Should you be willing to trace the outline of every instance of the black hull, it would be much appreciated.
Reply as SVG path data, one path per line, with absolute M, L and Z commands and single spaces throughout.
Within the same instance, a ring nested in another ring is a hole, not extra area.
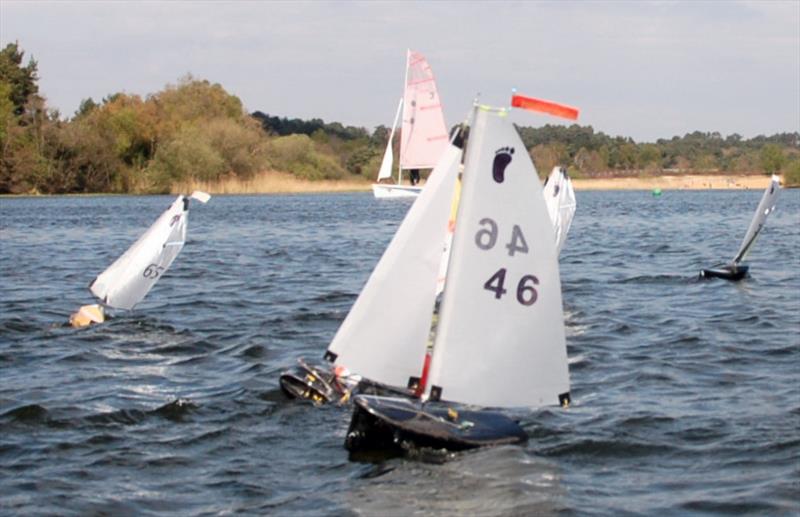
M 718 278 L 733 281 L 739 281 L 746 277 L 748 274 L 749 267 L 744 265 L 724 265 L 726 266 L 716 267 L 701 270 L 700 274 L 700 278 Z
M 414 449 L 426 448 L 459 451 L 481 447 L 525 443 L 528 437 L 522 428 L 514 421 L 502 414 L 485 411 L 454 410 L 443 404 L 428 404 L 423 406 L 418 402 L 406 399 L 358 395 L 353 399 L 354 411 L 345 441 L 345 448 L 351 452 L 351 459 L 378 453 L 394 456 L 402 455 Z

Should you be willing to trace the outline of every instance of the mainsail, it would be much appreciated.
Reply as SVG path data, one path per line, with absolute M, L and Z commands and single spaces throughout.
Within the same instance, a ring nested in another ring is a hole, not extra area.
M 116 308 L 129 310 L 139 303 L 166 271 L 180 252 L 185 242 L 188 214 L 189 196 L 179 196 L 170 206 L 140 238 L 121 256 L 104 271 L 96 277 L 89 287 L 92 293 L 106 305 Z M 197 192 L 190 196 L 205 203 L 209 198 L 208 194 Z
M 571 180 L 564 168 L 560 167 L 554 167 L 544 186 L 543 193 L 546 206 L 555 231 L 556 247 L 558 254 L 561 252 L 571 225 L 576 209 L 576 202 L 575 195 Z
M 407 55 L 406 80 L 404 98 L 399 165 L 401 169 L 422 169 L 434 167 L 447 147 L 449 140 L 441 103 L 432 70 L 426 59 L 421 53 L 408 50 Z
M 440 263 L 442 246 L 445 240 L 449 212 L 462 151 L 453 145 L 447 147 L 431 175 L 427 185 L 410 209 L 328 348 L 326 358 L 338 365 L 374 381 L 396 386 L 406 386 L 411 378 L 421 375 L 436 290 L 436 279 Z M 378 306 L 391 301 L 391 310 L 375 310 Z
M 402 97 L 399 102 L 395 117 L 391 128 L 387 145 L 380 167 L 377 180 L 387 179 L 391 177 L 391 172 L 393 161 L 393 152 L 392 150 L 394 133 L 397 125 L 403 103 Z
M 767 217 L 774 211 L 780 190 L 780 184 L 779 177 L 773 174 L 769 185 L 766 189 L 757 208 L 753 218 L 746 233 L 739 250 L 733 260 L 733 264 L 738 264 L 745 259 L 752 247 L 755 241 L 765 224 Z
M 556 405 L 568 400 L 569 381 L 559 273 L 554 233 L 534 166 L 519 136 L 507 118 L 507 111 L 480 107 L 470 133 L 455 231 L 426 392 L 429 398 L 486 406 L 505 407 Z

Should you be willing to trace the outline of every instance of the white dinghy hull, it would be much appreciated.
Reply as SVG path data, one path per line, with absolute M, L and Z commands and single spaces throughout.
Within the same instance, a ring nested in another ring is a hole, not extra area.
M 373 184 L 372 186 L 374 197 L 379 199 L 384 198 L 403 198 L 418 197 L 423 187 L 386 184 Z

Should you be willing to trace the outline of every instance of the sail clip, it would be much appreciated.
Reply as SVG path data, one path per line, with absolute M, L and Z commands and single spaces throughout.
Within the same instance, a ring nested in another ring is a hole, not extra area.
M 429 401 L 440 401 L 441 399 L 442 392 L 442 388 L 438 386 L 432 386 L 430 392 Z

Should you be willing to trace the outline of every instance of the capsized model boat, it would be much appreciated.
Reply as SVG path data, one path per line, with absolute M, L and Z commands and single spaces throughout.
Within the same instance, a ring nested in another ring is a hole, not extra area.
M 767 217 L 774 211 L 780 191 L 780 178 L 776 175 L 772 175 L 770 182 L 762 197 L 738 251 L 730 263 L 717 265 L 700 271 L 700 278 L 720 278 L 735 281 L 741 280 L 748 274 L 749 266 L 741 264 L 749 253 L 756 239 L 764 227 Z
M 411 387 L 421 383 L 424 390 L 421 400 L 358 394 L 353 397 L 354 411 L 345 445 L 353 454 L 390 444 L 402 448 L 410 444 L 452 450 L 525 441 L 528 437 L 515 421 L 501 413 L 477 408 L 527 408 L 569 404 L 569 379 L 556 240 L 536 170 L 516 130 L 507 118 L 508 110 L 475 105 L 470 129 L 460 193 L 457 197 L 457 161 L 442 175 L 435 174 L 411 209 L 425 217 L 405 219 L 328 350 L 327 359 L 381 383 Z M 455 229 L 449 251 L 441 303 L 437 306 L 436 274 L 441 264 L 441 251 L 447 241 L 450 200 L 458 199 Z M 375 307 L 381 299 L 394 299 L 402 317 L 381 316 Z M 415 274 L 387 274 L 392 265 L 415 269 Z M 427 348 L 432 341 L 430 364 L 424 364 Z M 427 275 L 417 271 L 421 262 L 427 264 Z M 427 365 L 428 375 L 420 375 Z
M 576 199 L 571 180 L 565 167 L 554 167 L 544 185 L 543 193 L 548 212 L 554 227 L 557 252 L 560 254 L 566 240 L 576 209 Z
M 400 100 L 377 178 L 378 183 L 372 185 L 375 198 L 413 197 L 419 195 L 422 187 L 416 185 L 413 177 L 411 186 L 401 184 L 403 170 L 416 171 L 433 168 L 446 148 L 449 140 L 441 103 L 432 70 L 426 59 L 421 53 L 408 50 L 407 55 L 404 95 Z M 402 111 L 402 126 L 400 134 L 400 150 L 396 184 L 380 183 L 381 180 L 390 179 L 393 160 L 392 144 L 395 131 L 400 117 Z
M 167 270 L 180 252 L 185 242 L 190 198 L 206 203 L 211 197 L 204 192 L 196 191 L 190 196 L 179 196 L 170 206 L 130 248 L 92 281 L 88 288 L 107 307 L 130 310 L 140 302 Z M 98 319 L 76 317 L 72 320 L 74 326 L 82 326 L 103 321 Z M 74 322 L 86 322 L 81 325 Z M 76 315 L 82 314 L 80 310 Z

